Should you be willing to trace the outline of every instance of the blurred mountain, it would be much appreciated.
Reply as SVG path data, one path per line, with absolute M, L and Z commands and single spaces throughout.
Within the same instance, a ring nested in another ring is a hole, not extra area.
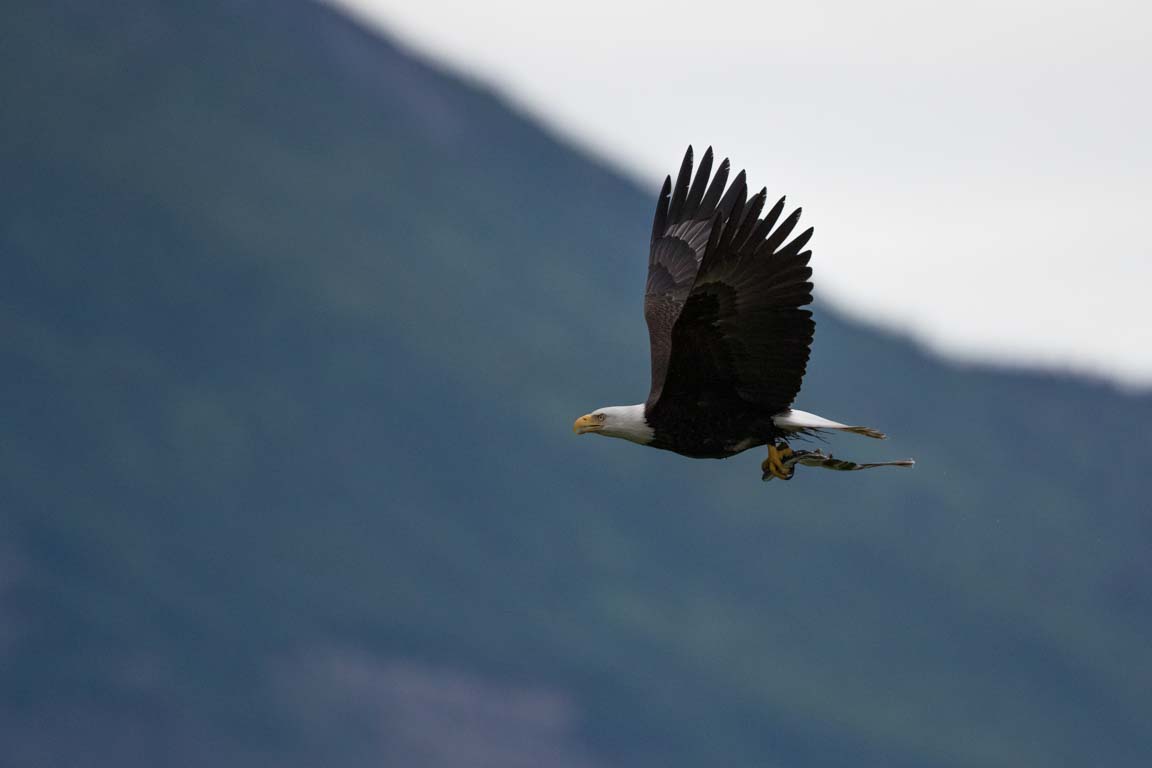
M 760 483 L 758 452 L 722 462 L 694 461 L 616 441 L 571 436 L 571 419 L 599 405 L 641 401 L 647 390 L 647 340 L 639 306 L 653 196 L 547 133 L 482 86 L 442 72 L 322 6 L 301 0 L 207 0 L 191 3 L 23 1 L 0 4 L 0 546 L 0 764 L 7 766 L 837 766 L 1146 765 L 1152 756 L 1152 559 L 1151 398 L 1057 375 L 956 366 L 819 306 L 817 344 L 800 407 L 890 431 L 889 443 L 837 438 L 835 453 L 864 459 L 916 455 L 918 468 L 845 475 L 802 469 L 792 483 Z

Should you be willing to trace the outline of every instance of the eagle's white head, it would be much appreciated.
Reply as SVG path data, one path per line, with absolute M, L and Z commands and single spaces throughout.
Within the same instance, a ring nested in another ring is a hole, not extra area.
M 577 419 L 574 424 L 574 430 L 576 434 L 592 433 L 621 438 L 641 444 L 648 444 L 653 440 L 654 432 L 645 419 L 643 404 L 623 406 L 612 406 L 600 408 Z

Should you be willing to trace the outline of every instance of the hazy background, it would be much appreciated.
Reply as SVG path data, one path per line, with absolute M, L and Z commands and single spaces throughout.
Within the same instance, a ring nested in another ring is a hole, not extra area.
M 711 144 L 751 171 L 750 179 L 803 205 L 817 227 L 818 289 L 846 309 L 962 357 L 1094 371 L 1145 387 L 1152 383 L 1152 316 L 1145 293 L 1152 282 L 1152 249 L 1144 232 L 1152 191 L 1152 104 L 1143 94 L 1152 80 L 1152 49 L 1146 44 L 1152 8 L 1140 2 L 998 2 L 926 3 L 892 0 L 862 4 L 844 0 L 804 3 L 725 0 L 704 5 L 654 0 L 598 0 L 570 5 L 501 0 L 479 4 L 458 0 L 331 0 L 368 20 L 401 33 L 405 42 L 493 83 L 551 125 L 657 188 L 688 143 Z
M 1001 225 L 955 211 L 950 196 L 988 206 L 987 188 L 1044 189 L 1023 166 L 960 162 L 974 148 L 927 152 L 940 119 L 901 141 L 938 172 L 915 196 L 867 178 L 887 165 L 872 151 L 849 152 L 833 122 L 812 130 L 840 148 L 786 152 L 696 108 L 691 93 L 642 120 L 695 120 L 685 135 L 620 125 L 621 141 L 652 145 L 602 158 L 580 127 L 544 127 L 487 81 L 442 66 L 312 0 L 200 0 L 0 1 L 0 698 L 0 766 L 545 768 L 1146 766 L 1152 753 L 1152 514 L 1152 395 L 1107 380 L 947 358 L 843 311 L 854 284 L 816 293 L 817 337 L 799 407 L 886 429 L 889 442 L 836 438 L 829 450 L 860 460 L 916 456 L 916 470 L 844 474 L 802 469 L 790 483 L 761 484 L 757 453 L 708 462 L 571 433 L 572 418 L 600 404 L 638 401 L 649 386 L 641 297 L 656 175 L 678 159 L 687 141 L 712 142 L 760 181 L 807 206 L 819 287 L 852 269 L 851 249 L 874 248 L 876 276 L 913 282 L 912 266 L 880 257 L 910 236 L 908 207 L 949 222 L 955 238 L 1056 238 L 1087 221 L 1103 240 L 1134 232 L 1139 197 L 1122 180 L 1096 185 L 1118 202 L 1105 217 L 999 211 Z M 1069 329 L 1100 321 L 1091 306 L 1134 314 L 1133 279 L 1099 277 L 1095 260 L 1135 254 L 1144 241 L 1137 234 L 1036 273 L 1055 280 L 1080 270 Z M 1029 323 L 1042 290 L 972 306 L 970 317 Z M 764 71 L 789 70 L 800 95 L 800 56 L 762 51 Z M 879 125 L 892 103 L 852 102 L 859 121 Z M 916 301 L 945 303 L 952 279 L 907 292 Z M 993 126 L 999 113 L 977 99 L 966 111 Z M 970 39 L 957 60 L 981 60 L 985 47 Z M 916 42 L 906 71 L 939 48 Z M 1119 170 L 1118 154 L 1074 167 Z M 862 71 L 887 60 L 856 45 Z M 482 39 L 480 19 L 449 24 Z M 833 168 L 833 158 L 863 164 L 854 175 Z M 949 242 L 925 229 L 911 245 Z M 1019 259 L 1049 255 L 1016 242 Z M 1097 340 L 1136 339 L 1105 327 Z

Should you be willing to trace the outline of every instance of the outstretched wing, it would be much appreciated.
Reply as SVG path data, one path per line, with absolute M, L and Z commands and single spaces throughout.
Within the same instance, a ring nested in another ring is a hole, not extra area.
M 730 209 L 716 213 L 696 276 L 673 325 L 665 375 L 648 404 L 652 407 L 674 403 L 687 405 L 738 398 L 773 414 L 788 408 L 798 393 L 807 364 L 815 327 L 811 312 L 801 308 L 812 302 L 808 251 L 803 249 L 813 234 L 811 228 L 784 244 L 797 225 L 801 211 L 797 209 L 776 227 L 785 206 L 783 198 L 761 219 L 766 199 L 766 188 L 747 201 L 742 175 L 733 186 L 736 193 Z
M 722 195 L 729 175 L 729 160 L 724 160 L 709 184 L 713 161 L 711 146 L 705 151 L 693 181 L 693 149 L 688 147 L 673 189 L 671 177 L 667 177 L 660 194 L 653 224 L 644 308 L 650 339 L 652 384 L 648 401 L 655 402 L 660 396 L 667 372 L 672 348 L 673 329 L 691 291 L 717 218 L 723 221 L 736 202 L 737 196 L 744 197 L 744 172 L 740 173 L 727 194 Z

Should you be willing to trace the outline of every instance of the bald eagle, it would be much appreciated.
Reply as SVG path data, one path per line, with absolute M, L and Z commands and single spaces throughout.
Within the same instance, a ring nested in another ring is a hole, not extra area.
M 707 149 L 693 178 L 693 150 L 688 147 L 674 185 L 670 176 L 665 179 L 657 204 L 652 230 L 644 308 L 650 339 L 651 389 L 643 404 L 600 408 L 575 420 L 574 431 L 615 437 L 697 458 L 726 458 L 754 447 L 768 445 L 768 456 L 762 464 L 762 479 L 791 479 L 797 463 L 836 469 L 860 469 L 886 465 L 911 466 L 911 461 L 858 464 L 831 458 L 818 451 L 793 451 L 787 439 L 833 429 L 881 439 L 886 436 L 871 428 L 843 424 L 792 408 L 806 370 L 816 324 L 806 306 L 812 302 L 808 243 L 814 233 L 810 227 L 786 243 L 799 221 L 800 208 L 781 219 L 786 201 L 782 198 L 761 218 L 767 200 L 767 188 L 748 198 L 744 170 L 725 190 L 731 166 L 726 158 L 712 177 L 713 149 Z

